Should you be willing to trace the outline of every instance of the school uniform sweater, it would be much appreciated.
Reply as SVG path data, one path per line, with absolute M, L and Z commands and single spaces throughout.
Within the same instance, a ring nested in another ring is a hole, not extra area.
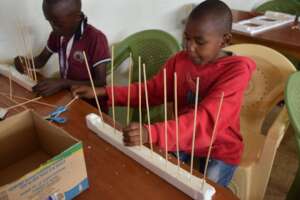
M 109 49 L 107 40 L 106 36 L 102 32 L 91 25 L 87 23 L 87 18 L 82 12 L 82 20 L 79 26 L 75 32 L 72 37 L 65 37 L 57 35 L 52 31 L 49 37 L 46 47 L 49 52 L 58 54 L 59 60 L 60 72 L 61 78 L 73 80 L 78 81 L 85 81 L 89 80 L 89 77 L 85 62 L 84 60 L 83 51 L 85 51 L 92 76 L 94 77 L 95 75 L 94 69 L 104 63 L 111 62 Z M 103 111 L 107 113 L 108 109 L 105 98 L 100 97 L 99 99 L 100 105 Z M 90 104 L 95 105 L 95 100 L 89 101 Z
M 192 147 L 192 142 L 194 118 L 195 96 L 196 85 L 195 81 L 198 76 L 200 78 L 199 93 L 199 103 L 197 109 L 196 134 L 195 141 L 195 156 L 204 157 L 207 155 L 212 136 L 213 129 L 216 119 L 217 112 L 222 93 L 224 92 L 224 99 L 213 145 L 211 158 L 222 160 L 226 163 L 236 165 L 240 162 L 243 150 L 243 140 L 240 131 L 240 114 L 244 93 L 253 72 L 256 66 L 252 60 L 246 57 L 238 56 L 234 56 L 222 57 L 211 63 L 203 65 L 197 65 L 192 62 L 185 51 L 178 53 L 167 61 L 164 67 L 167 73 L 167 96 L 168 102 L 174 102 L 174 72 L 177 72 L 177 81 L 179 124 L 179 147 L 181 151 L 191 153 Z M 161 69 L 157 75 L 147 81 L 149 104 L 153 106 L 163 104 L 164 100 L 163 70 Z M 145 125 L 150 133 L 150 128 L 153 143 L 165 149 L 165 143 L 164 122 L 151 124 L 150 126 Z M 176 125 L 175 120 L 167 120 L 168 151 L 176 151 Z M 127 106 L 127 101 L 128 87 L 114 87 L 115 105 Z M 138 107 L 139 91 L 137 82 L 130 85 L 131 89 L 130 103 L 132 107 Z M 145 108 L 145 95 L 144 84 L 142 84 L 142 104 Z M 109 103 L 111 106 L 111 88 L 107 86 L 106 90 L 109 98 Z

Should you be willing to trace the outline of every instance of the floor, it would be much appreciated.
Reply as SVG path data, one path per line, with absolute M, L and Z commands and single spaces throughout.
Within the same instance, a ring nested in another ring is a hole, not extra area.
M 268 186 L 265 197 L 265 200 L 284 200 L 289 188 L 292 183 L 296 173 L 298 166 L 298 158 L 297 154 L 298 152 L 295 140 L 294 132 L 292 127 L 290 126 L 287 131 L 278 150 L 273 167 L 271 174 L 270 180 Z

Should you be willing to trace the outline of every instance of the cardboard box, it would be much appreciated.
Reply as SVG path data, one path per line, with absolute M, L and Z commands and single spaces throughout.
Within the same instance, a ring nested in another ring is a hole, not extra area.
M 32 111 L 28 110 L 0 122 L 0 200 L 49 200 L 60 199 L 67 200 L 72 199 L 80 193 L 88 188 L 88 182 L 83 152 L 82 143 L 75 139 L 63 130 L 51 124 Z

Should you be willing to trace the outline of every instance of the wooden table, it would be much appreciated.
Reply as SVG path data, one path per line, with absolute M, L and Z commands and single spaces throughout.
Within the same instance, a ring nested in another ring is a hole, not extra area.
M 296 29 L 292 29 L 293 23 L 292 23 L 264 32 L 252 36 L 237 32 L 233 31 L 233 41 L 232 39 L 233 44 L 242 43 L 255 43 L 264 45 L 270 47 L 279 51 L 285 54 L 293 56 L 300 60 L 300 30 Z M 233 21 L 236 22 L 242 20 L 251 18 L 262 14 L 251 12 L 247 12 L 235 10 L 232 10 L 233 16 Z
M 108 199 L 119 200 L 129 199 L 131 200 L 140 199 L 151 200 L 155 199 L 160 200 L 166 199 L 179 200 L 186 200 L 190 199 L 189 197 L 142 166 L 98 137 L 87 128 L 85 122 L 85 116 L 92 112 L 97 113 L 96 109 L 85 102 L 81 100 L 77 100 L 63 116 L 68 118 L 67 123 L 59 126 L 78 139 L 83 141 L 85 157 L 90 188 L 75 199 L 82 200 Z M 48 103 L 59 105 L 65 105 L 71 98 L 71 94 L 66 91 L 42 100 Z M 238 199 L 230 191 L 215 184 L 210 183 L 215 187 L 217 192 L 213 199 L 217 200 L 234 200 Z M 31 108 L 42 115 L 49 113 L 53 108 L 32 103 L 26 107 Z M 33 95 L 16 85 L 14 85 L 14 95 L 32 98 Z M 0 92 L 8 92 L 8 80 L 0 75 Z M 0 95 L 0 106 L 5 107 L 12 102 Z M 23 108 L 9 111 L 10 116 L 22 111 Z M 111 119 L 105 115 L 106 120 Z

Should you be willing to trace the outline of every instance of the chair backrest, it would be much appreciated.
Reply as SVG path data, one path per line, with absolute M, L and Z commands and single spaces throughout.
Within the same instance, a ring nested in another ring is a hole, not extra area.
M 289 77 L 286 87 L 285 96 L 285 100 L 290 120 L 291 123 L 294 129 L 294 133 L 296 137 L 296 142 L 298 146 L 298 152 L 299 162 L 300 160 L 300 86 L 300 72 L 296 72 Z M 299 190 L 300 184 L 300 169 L 298 166 L 298 171 L 286 197 L 287 200 L 297 199 L 298 198 L 300 194 Z
M 241 129 L 243 134 L 261 133 L 263 123 L 267 115 L 276 104 L 283 99 L 285 83 L 289 75 L 295 71 L 295 68 L 291 62 L 285 57 L 283 55 L 272 49 L 261 45 L 253 44 L 237 44 L 225 48 L 225 50 L 230 51 L 238 55 L 246 56 L 251 58 L 257 63 L 257 68 L 253 75 L 245 94 L 241 114 Z
M 300 1 L 298 0 L 273 0 L 264 3 L 256 8 L 255 10 L 258 12 L 273 11 L 286 13 L 294 15 L 299 15 L 300 13 Z
M 142 62 L 146 64 L 147 80 L 154 76 L 170 57 L 181 49 L 179 44 L 173 36 L 166 32 L 159 30 L 146 30 L 144 31 L 138 32 L 126 38 L 120 42 L 115 45 L 115 56 L 114 61 L 116 69 L 123 61 L 129 57 L 130 53 L 132 54 L 133 63 L 132 80 L 134 82 L 138 81 L 138 59 L 140 55 Z M 151 122 L 155 122 L 163 120 L 163 107 L 157 106 L 159 107 L 151 107 L 150 112 Z M 132 109 L 133 111 L 131 116 L 132 120 L 138 120 L 139 116 L 137 109 Z M 120 117 L 119 122 L 125 117 Z M 110 73 L 110 66 L 107 72 Z
M 147 30 L 136 33 L 126 38 L 116 45 L 115 60 L 115 66 L 120 65 L 125 59 L 129 57 L 130 53 L 132 53 L 132 57 L 134 66 L 138 66 L 138 58 L 140 55 L 142 62 L 146 64 L 147 72 L 147 78 L 150 78 L 159 71 L 159 70 L 170 56 L 174 54 L 180 50 L 180 46 L 176 39 L 173 36 L 166 32 L 161 30 L 156 30 Z M 133 70 L 133 81 L 138 81 L 138 70 Z
M 296 72 L 289 77 L 286 87 L 285 96 L 285 100 L 289 115 L 291 123 L 294 129 L 298 146 L 299 151 L 300 153 L 300 72 Z

